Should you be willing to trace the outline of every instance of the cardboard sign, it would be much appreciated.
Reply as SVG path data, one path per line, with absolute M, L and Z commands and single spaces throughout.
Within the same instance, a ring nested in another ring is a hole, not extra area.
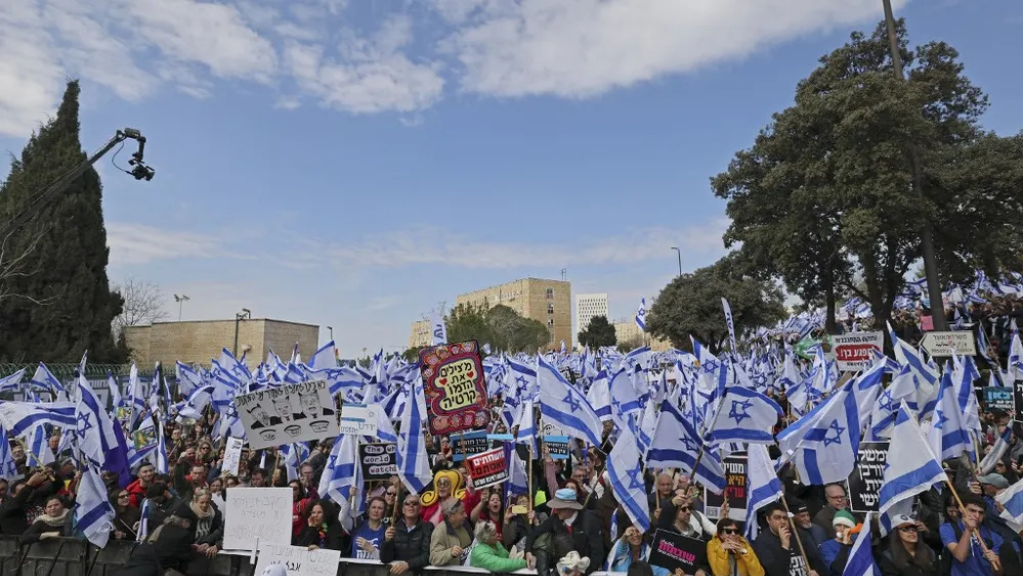
M 1013 388 L 1005 387 L 986 387 L 982 389 L 984 400 L 986 410 L 1000 409 L 1008 412 L 1014 410 L 1015 406 Z
M 889 448 L 889 442 L 861 442 L 857 457 L 857 462 L 855 468 L 848 478 L 848 483 L 851 511 L 864 513 L 878 510 L 879 492 L 883 482 L 883 476 Z
M 349 404 L 347 403 L 342 405 L 341 417 L 339 425 L 339 432 L 343 434 L 373 436 L 377 436 L 378 430 L 378 418 L 383 409 L 379 404 Z
M 972 330 L 959 331 L 926 332 L 920 344 L 931 357 L 950 357 L 955 354 L 965 356 L 975 356 L 977 352 L 975 338 Z
M 884 343 L 884 337 L 882 331 L 858 332 L 831 336 L 833 350 L 838 368 L 842 371 L 859 371 L 869 368 L 874 359 L 876 351 L 881 355 Z
M 431 434 L 442 435 L 485 426 L 489 421 L 488 399 L 484 377 L 484 372 L 476 340 L 467 342 L 441 345 L 420 350 L 421 371 L 426 399 L 430 415 L 429 424 Z
M 466 456 L 470 456 L 482 453 L 486 451 L 490 448 L 490 443 L 488 439 L 486 430 L 479 430 L 451 436 L 453 448 L 452 461 L 462 461 Z
M 705 489 L 705 517 L 714 522 L 719 519 L 720 508 L 727 497 L 729 504 L 729 518 L 739 522 L 745 522 L 748 496 L 747 489 L 747 455 L 739 451 L 723 459 L 723 468 L 725 472 L 726 486 L 722 493 L 717 495 Z
M 226 550 L 251 550 L 258 544 L 258 549 L 262 550 L 265 546 L 276 544 L 284 546 L 290 545 L 292 522 L 292 490 L 288 488 L 242 488 L 237 487 L 227 489 L 224 515 L 225 521 L 223 543 Z
M 554 460 L 568 460 L 570 455 L 569 440 L 568 436 L 544 436 L 543 439 L 548 455 Z
M 396 449 L 396 443 L 368 443 L 359 445 L 359 457 L 364 481 L 387 480 L 393 475 L 397 474 Z
M 670 573 L 674 573 L 676 569 L 681 569 L 685 575 L 694 575 L 706 562 L 706 556 L 707 544 L 701 540 L 658 529 L 651 547 L 649 563 L 667 569 Z
M 340 558 L 340 551 L 327 549 L 315 549 L 311 550 L 307 548 L 287 545 L 269 545 L 262 546 L 253 572 L 253 576 L 262 576 L 269 566 L 278 564 L 284 566 L 288 576 L 334 576 L 338 573 Z
M 221 470 L 221 474 L 237 475 L 239 468 L 244 440 L 238 438 L 230 437 L 226 440 L 224 458 Z
M 284 386 L 237 396 L 235 400 L 237 411 L 242 421 L 250 447 L 254 449 L 261 449 L 290 443 L 336 437 L 339 433 L 338 419 L 333 400 L 327 382 L 322 379 L 308 382 Z
M 479 490 L 497 484 L 503 483 L 509 479 L 509 473 L 503 448 L 496 448 L 467 458 L 467 470 L 473 484 L 474 489 Z

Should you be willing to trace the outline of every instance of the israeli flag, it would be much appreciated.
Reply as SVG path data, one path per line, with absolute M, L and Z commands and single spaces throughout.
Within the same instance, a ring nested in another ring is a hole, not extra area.
M 678 467 L 693 475 L 694 469 L 702 442 L 693 426 L 668 400 L 662 402 L 662 409 L 655 428 L 646 458 L 647 467 Z M 720 494 L 726 485 L 724 471 L 715 451 L 708 449 L 703 455 L 695 474 L 696 479 L 714 493 Z
M 642 298 L 638 309 L 635 317 L 635 321 L 641 332 L 646 332 L 646 305 L 645 298 Z
M 538 383 L 540 391 L 538 396 L 541 406 L 541 415 L 544 420 L 557 426 L 566 432 L 583 439 L 593 446 L 600 446 L 603 426 L 598 415 L 580 390 L 573 386 L 552 366 L 542 358 L 538 358 Z
M 418 378 L 412 385 L 412 393 L 402 416 L 398 438 L 396 454 L 396 462 L 399 476 L 409 491 L 413 493 L 419 493 L 431 482 L 431 473 L 422 431 L 427 415 L 422 379 Z
M 855 381 L 850 381 L 836 394 L 810 411 L 803 417 L 778 435 L 779 444 L 783 451 L 783 458 L 792 460 L 799 472 L 803 481 L 809 485 L 822 485 L 843 481 L 853 471 L 861 437 L 861 422 L 852 388 Z
M 736 343 L 734 320 L 728 300 L 724 296 L 721 299 L 725 317 L 727 329 L 728 330 L 730 345 L 730 351 L 735 354 L 738 350 Z
M 520 495 L 529 493 L 528 477 L 526 467 L 523 462 L 519 457 L 515 450 L 510 451 L 511 467 L 508 494 Z
M 533 400 L 526 400 L 523 406 L 518 422 L 518 427 L 515 439 L 515 444 L 525 444 L 531 447 L 532 453 L 535 457 L 540 454 L 538 443 L 539 434 L 537 428 Z
M 626 429 L 626 420 L 629 415 L 641 410 L 640 402 L 629 371 L 623 368 L 619 370 L 612 376 L 610 384 L 611 410 L 611 416 L 619 430 Z
M 979 465 L 979 474 L 987 474 L 994 470 L 996 463 L 1001 459 L 1008 449 L 1012 434 L 1012 427 L 1006 426 L 994 443 L 991 450 L 982 460 Z
M 179 393 L 187 395 L 195 388 L 202 384 L 202 378 L 200 374 L 190 366 L 177 360 L 175 367 L 176 373 L 176 379 L 179 389 Z
M 4 429 L 0 427 L 0 477 L 10 482 L 20 477 L 10 444 L 6 433 Z
M 0 425 L 12 437 L 24 436 L 31 427 L 43 424 L 49 424 L 60 427 L 70 427 L 74 428 L 77 422 L 75 405 L 70 403 L 55 403 L 39 404 L 9 401 L 11 402 L 0 402 Z
M 31 386 L 36 387 L 51 394 L 52 398 L 56 399 L 59 396 L 66 393 L 64 388 L 60 381 L 51 373 L 44 363 L 40 362 L 30 382 Z
M 845 576 L 875 576 L 878 572 L 875 563 L 872 551 L 870 531 L 866 530 L 858 534 L 851 550 L 842 574 Z M 872 513 L 868 512 L 863 523 L 865 527 L 870 526 L 870 521 Z
M 783 413 L 780 406 L 769 398 L 751 389 L 734 386 L 728 388 L 719 409 L 706 436 L 710 445 L 717 445 L 730 442 L 744 442 L 750 444 L 776 444 L 772 431 Z
M 643 479 L 643 471 L 641 465 L 641 456 L 636 439 L 627 428 L 622 433 L 609 455 L 607 462 L 610 483 L 614 497 L 620 504 L 635 525 L 645 532 L 650 531 L 650 519 Z
M 440 310 L 434 313 L 431 318 L 431 328 L 432 342 L 435 347 L 447 343 L 447 331 L 443 316 Z
M 597 374 L 590 387 L 587 393 L 587 398 L 602 421 L 613 420 L 612 411 L 609 382 L 606 370 L 601 370 Z
M 343 435 L 336 458 L 330 470 L 325 469 L 323 474 L 328 477 L 326 494 L 342 507 L 342 513 L 339 519 L 346 530 L 351 532 L 358 510 L 351 510 L 349 514 L 344 513 L 350 510 L 351 503 L 349 499 L 349 495 L 352 488 L 356 488 L 356 494 L 353 500 L 359 506 L 365 499 L 362 494 L 365 490 L 361 468 L 358 462 L 358 437 L 351 435 Z
M 21 382 L 27 369 L 23 368 L 6 377 L 0 379 L 0 392 L 15 392 L 20 390 L 21 386 Z
M 932 452 L 905 402 L 901 404 L 891 438 L 890 446 L 883 475 L 883 483 L 879 493 L 879 513 L 883 514 L 895 503 L 930 489 L 932 485 L 943 482 L 946 477 L 941 463 Z
M 110 501 L 99 471 L 96 467 L 86 464 L 83 474 L 79 482 L 74 511 L 75 525 L 93 545 L 102 548 L 107 544 L 113 525 L 115 513 Z
M 747 462 L 748 494 L 747 515 L 746 520 L 747 534 L 752 537 L 753 531 L 757 527 L 756 517 L 757 511 L 782 496 L 783 492 L 783 486 L 776 473 L 766 447 L 758 444 L 749 445 L 747 452 L 748 458 Z
M 310 357 L 307 365 L 310 370 L 314 372 L 321 370 L 333 369 L 337 368 L 337 360 L 335 354 L 335 342 L 332 340 L 321 347 Z
M 1000 513 L 1000 517 L 1008 522 L 1015 533 L 1019 533 L 1024 525 L 1024 496 L 1022 484 L 1023 480 L 1018 480 L 1017 482 L 996 495 L 995 500 L 1002 504 L 1004 510 Z
M 963 415 L 960 410 L 948 370 L 943 376 L 940 382 L 937 403 L 927 433 L 927 439 L 929 446 L 933 453 L 942 459 L 957 458 L 966 453 L 974 454 L 973 444 L 962 421 Z

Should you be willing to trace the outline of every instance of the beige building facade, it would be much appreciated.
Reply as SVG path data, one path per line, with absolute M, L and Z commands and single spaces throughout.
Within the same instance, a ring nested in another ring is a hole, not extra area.
M 532 278 L 526 278 L 459 295 L 456 299 L 456 305 L 462 304 L 481 305 L 488 307 L 503 305 L 515 310 L 521 316 L 539 321 L 547 327 L 551 335 L 548 349 L 558 349 L 563 341 L 569 348 L 573 340 L 572 335 L 571 283 L 567 281 Z
M 211 320 L 207 321 L 157 322 L 147 326 L 135 326 L 124 329 L 127 343 L 137 364 L 151 366 L 158 361 L 167 366 L 173 366 L 175 361 L 209 365 L 211 358 L 219 358 L 222 348 L 233 349 L 235 334 L 235 320 Z M 265 359 L 271 349 L 286 361 L 291 355 L 294 346 L 298 343 L 299 351 L 303 359 L 308 359 L 318 348 L 319 326 L 293 322 L 260 318 L 238 321 L 238 355 L 247 350 L 247 364 L 252 368 Z
M 630 342 L 637 342 L 639 344 L 643 342 L 644 334 L 639 328 L 634 320 L 620 321 L 613 324 L 615 331 L 617 343 Z M 666 351 L 672 348 L 671 342 L 667 340 L 661 340 L 649 335 L 647 337 L 647 344 L 652 351 L 659 352 Z
M 414 349 L 433 345 L 433 340 L 430 321 L 426 320 L 412 322 L 410 329 L 408 348 Z

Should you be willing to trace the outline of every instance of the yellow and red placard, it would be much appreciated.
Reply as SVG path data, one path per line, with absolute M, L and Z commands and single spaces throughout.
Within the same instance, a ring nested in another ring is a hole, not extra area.
M 481 427 L 488 423 L 490 417 L 482 363 L 477 342 L 473 341 L 442 345 L 421 350 L 420 361 L 427 406 L 430 413 L 429 424 L 432 434 L 446 434 Z

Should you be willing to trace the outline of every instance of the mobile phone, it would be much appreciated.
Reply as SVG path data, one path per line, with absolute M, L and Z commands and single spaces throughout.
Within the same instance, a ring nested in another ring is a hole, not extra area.
M 524 515 L 528 513 L 528 510 L 526 506 L 518 505 L 513 505 L 510 509 L 513 514 L 520 515 Z

